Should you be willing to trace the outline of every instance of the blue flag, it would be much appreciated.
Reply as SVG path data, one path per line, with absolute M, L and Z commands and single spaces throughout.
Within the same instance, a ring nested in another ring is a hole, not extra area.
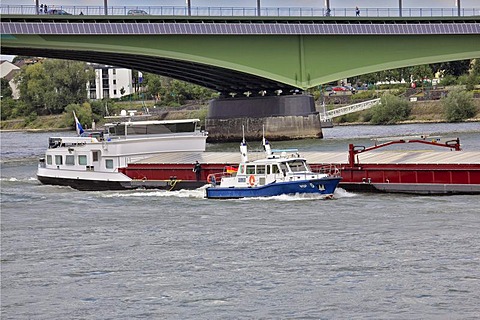
M 84 130 L 81 124 L 76 116 L 75 112 L 73 111 L 74 118 L 75 120 L 75 124 L 77 135 L 81 136 L 80 135 L 84 132 Z

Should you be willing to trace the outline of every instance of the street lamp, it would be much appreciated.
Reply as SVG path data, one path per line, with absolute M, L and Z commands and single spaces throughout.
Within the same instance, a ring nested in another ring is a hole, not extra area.
M 456 0 L 456 4 L 458 12 L 458 15 L 460 18 L 461 14 L 461 5 L 460 0 Z
M 108 15 L 108 3 L 107 5 L 108 0 L 104 0 L 104 14 L 107 15 Z
M 402 0 L 399 0 L 399 16 L 402 17 Z
M 39 9 L 39 0 L 35 0 L 35 5 L 36 15 L 39 15 L 40 14 Z
M 330 6 L 330 0 L 325 0 L 325 4 L 327 15 L 328 16 L 330 16 L 330 11 L 331 13 Z
M 257 0 L 257 15 L 260 16 L 261 16 L 261 11 L 260 7 L 261 9 L 260 0 Z
M 191 16 L 191 0 L 186 0 L 187 9 L 188 13 L 188 16 Z

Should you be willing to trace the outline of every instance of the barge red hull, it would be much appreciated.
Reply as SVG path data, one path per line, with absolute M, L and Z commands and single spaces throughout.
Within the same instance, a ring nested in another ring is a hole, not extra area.
M 343 178 L 340 187 L 350 191 L 381 192 L 394 192 L 428 194 L 475 194 L 480 193 L 480 164 L 368 164 L 362 164 L 361 166 L 355 167 L 342 166 L 341 175 Z
M 395 192 L 425 194 L 480 194 L 480 163 L 466 164 L 451 163 L 441 164 L 426 163 L 404 164 L 372 163 L 363 163 L 352 167 L 347 163 L 334 163 L 343 178 L 338 186 L 348 191 L 369 192 Z M 189 163 L 133 163 L 120 170 L 126 175 L 135 180 L 137 185 L 141 186 L 143 181 L 145 188 L 155 181 L 182 181 L 177 185 L 185 188 L 192 187 L 198 187 L 202 183 L 206 184 L 208 175 L 221 173 L 228 166 L 236 166 L 234 161 L 221 163 L 202 163 L 202 169 L 199 181 L 196 180 L 196 176 L 192 169 L 193 165 Z M 311 162 L 312 169 L 332 164 L 333 163 Z
M 392 192 L 422 194 L 480 194 L 480 152 L 460 152 L 460 139 L 447 140 L 443 142 L 439 139 L 422 137 L 404 138 L 368 147 L 350 144 L 348 154 L 337 152 L 309 152 L 302 154 L 310 164 L 313 171 L 324 172 L 326 167 L 335 167 L 335 171 L 339 170 L 342 178 L 339 186 L 349 191 L 378 192 Z M 170 181 L 169 186 L 184 186 L 198 187 L 199 183 L 207 183 L 207 177 L 212 174 L 218 174 L 225 171 L 227 166 L 234 166 L 240 162 L 240 157 L 238 153 L 206 152 L 202 153 L 185 153 L 163 154 L 155 157 L 130 164 L 120 171 L 134 180 L 133 184 L 147 187 L 152 186 L 155 182 Z M 405 144 L 412 143 L 432 146 L 452 150 L 439 152 L 424 151 L 412 151 L 380 152 L 376 150 L 395 144 Z M 195 161 L 199 161 L 202 165 L 201 175 L 198 180 L 192 169 Z

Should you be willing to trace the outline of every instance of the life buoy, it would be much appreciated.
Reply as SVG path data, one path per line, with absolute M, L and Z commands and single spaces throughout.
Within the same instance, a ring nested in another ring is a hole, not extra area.
M 210 183 L 214 184 L 216 183 L 216 179 L 214 174 L 209 174 L 207 177 L 207 182 Z
M 250 175 L 249 178 L 249 183 L 252 187 L 255 183 L 255 177 L 254 175 Z

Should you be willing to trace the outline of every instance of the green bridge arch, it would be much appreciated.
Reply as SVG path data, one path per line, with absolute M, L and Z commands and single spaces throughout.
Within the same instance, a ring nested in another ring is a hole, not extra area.
M 295 88 L 308 89 L 331 81 L 377 71 L 421 64 L 476 58 L 480 58 L 480 47 L 479 18 L 473 17 L 466 21 L 473 26 L 473 32 L 465 33 L 459 32 L 434 34 L 354 34 L 350 31 L 325 34 L 248 34 L 190 34 L 181 30 L 170 34 L 123 34 L 119 31 L 115 34 L 68 34 L 60 32 L 44 32 L 43 34 L 31 32 L 6 33 L 2 35 L 1 51 L 8 54 L 40 52 L 47 56 L 54 56 L 71 54 L 67 57 L 75 59 L 76 55 L 90 62 L 107 62 L 112 65 L 118 65 L 115 59 L 116 55 L 122 55 L 121 66 L 133 65 L 140 60 L 144 60 L 143 65 L 136 65 L 136 69 L 143 71 L 150 71 L 155 68 L 156 59 L 160 58 L 164 61 L 179 61 L 183 63 L 180 68 L 184 81 L 193 65 L 207 66 L 200 73 L 209 73 L 208 67 L 217 68 L 224 71 L 222 76 L 225 82 L 229 71 L 234 72 L 236 77 L 240 74 L 250 75 Z M 72 25 L 76 23 L 118 23 L 110 17 L 93 17 L 91 22 L 77 16 L 39 18 L 34 16 L 30 22 L 23 16 L 21 21 L 40 24 L 48 22 L 57 24 L 67 22 Z M 194 20 L 170 21 L 162 16 L 161 22 L 149 17 L 122 18 L 122 24 L 152 24 L 170 22 L 186 26 L 199 22 L 199 17 Z M 391 22 L 398 24 L 422 24 L 427 25 L 440 19 L 392 19 L 374 21 L 380 28 L 382 23 Z M 256 24 L 277 23 L 276 19 L 243 19 L 249 21 L 241 21 L 242 27 L 248 22 Z M 6 19 L 2 17 L 2 33 L 9 27 L 8 23 L 17 23 L 21 19 L 17 17 Z M 289 19 L 285 25 L 301 24 L 308 25 L 311 19 Z M 450 18 L 440 22 L 447 25 L 466 23 L 465 19 Z M 349 19 L 334 19 L 327 22 L 347 25 L 354 23 Z M 218 25 L 238 23 L 238 19 L 231 18 L 227 23 L 224 18 L 220 21 L 212 21 Z M 352 27 L 362 28 L 372 23 L 371 19 L 365 19 L 361 23 Z M 205 75 L 205 86 L 212 75 Z M 47 19 L 39 23 L 38 19 Z

